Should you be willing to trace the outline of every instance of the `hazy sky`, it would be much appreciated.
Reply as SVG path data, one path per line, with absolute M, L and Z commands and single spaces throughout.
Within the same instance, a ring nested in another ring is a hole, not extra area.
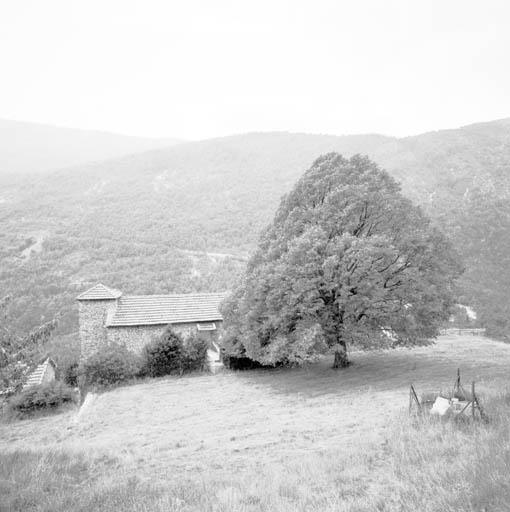
M 0 117 L 147 136 L 170 136 L 194 139 L 251 131 L 282 130 L 338 134 L 377 132 L 394 135 L 405 135 L 510 116 L 510 2 L 506 0 L 394 0 L 351 1 L 207 0 L 0 0 Z

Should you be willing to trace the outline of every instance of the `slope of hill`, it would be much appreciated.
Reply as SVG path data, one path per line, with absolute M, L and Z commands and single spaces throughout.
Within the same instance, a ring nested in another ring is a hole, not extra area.
M 67 166 L 83 164 L 87 162 L 119 157 L 132 153 L 136 153 L 179 143 L 178 139 L 155 139 L 126 136 L 105 132 L 64 128 L 35 123 L 23 122 L 0 119 L 0 180 L 12 182 L 21 174 L 45 172 Z
M 306 367 L 152 379 L 97 395 L 78 416 L 76 409 L 62 414 L 0 425 L 0 488 L 3 510 L 65 511 L 110 510 L 285 512 L 399 511 L 414 512 L 508 510 L 510 457 L 508 439 L 510 403 L 507 389 L 510 346 L 486 338 L 451 336 L 440 338 L 436 346 L 372 353 L 353 353 L 353 366 L 340 372 L 331 369 L 331 360 Z M 407 411 L 409 383 L 413 382 L 419 393 L 451 390 L 456 368 L 460 366 L 464 383 L 476 380 L 481 403 L 493 421 L 483 424 L 410 418 Z
M 37 180 L 26 180 L 21 186 L 0 187 L 0 289 L 15 296 L 11 311 L 20 328 L 26 328 L 62 309 L 62 330 L 69 332 L 77 327 L 73 298 L 80 289 L 99 280 L 130 293 L 180 292 L 227 289 L 243 266 L 243 259 L 253 246 L 261 229 L 270 221 L 280 198 L 320 154 L 333 150 L 348 155 L 359 153 L 367 154 L 402 182 L 404 193 L 421 204 L 454 241 L 465 260 L 467 269 L 462 288 L 462 300 L 489 314 L 510 302 L 510 172 L 510 121 L 505 120 L 400 139 L 371 135 L 341 137 L 284 133 L 256 133 L 190 143 L 107 161 L 60 170 Z M 37 242 L 44 231 L 42 250 L 28 258 L 26 249 Z M 224 258 L 207 257 L 207 252 L 233 254 Z

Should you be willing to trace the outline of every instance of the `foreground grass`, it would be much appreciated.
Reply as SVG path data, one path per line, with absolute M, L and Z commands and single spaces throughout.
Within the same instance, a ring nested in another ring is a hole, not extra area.
M 404 414 L 394 417 L 388 441 L 382 445 L 359 446 L 355 449 L 332 447 L 329 453 L 312 454 L 282 466 L 272 466 L 261 472 L 253 470 L 234 475 L 226 468 L 198 475 L 176 474 L 168 481 L 151 481 L 129 474 L 118 459 L 98 454 L 55 450 L 35 451 L 16 450 L 0 453 L 0 511 L 41 511 L 64 512 L 121 510 L 126 511 L 226 512 L 237 511 L 297 512 L 314 510 L 327 512 L 356 511 L 449 512 L 458 511 L 481 512 L 507 512 L 510 499 L 510 392 L 488 400 L 487 406 L 491 413 L 491 423 L 463 424 L 431 418 L 413 419 Z
M 510 346 L 479 337 L 442 337 L 434 347 L 381 353 L 353 354 L 353 366 L 340 372 L 331 370 L 328 362 L 303 368 L 162 379 L 116 389 L 98 396 L 77 422 L 75 410 L 58 415 L 0 425 L 0 511 L 96 511 L 108 510 L 204 512 L 385 511 L 389 512 L 448 511 L 509 511 L 509 427 L 508 370 L 510 366 Z M 472 378 L 493 421 L 487 425 L 456 425 L 433 420 L 411 421 L 406 410 L 410 382 L 421 392 L 450 388 L 459 366 L 466 386 Z
M 399 484 L 399 500 L 403 510 L 440 511 L 501 512 L 510 510 L 510 416 L 510 393 L 506 391 L 498 396 L 488 399 L 485 404 L 490 414 L 490 420 L 488 424 L 466 422 L 461 424 L 429 417 L 416 422 L 406 421 L 399 426 L 388 453 L 396 480 Z
M 37 511 L 68 512 L 121 510 L 126 511 L 226 511 L 284 511 L 319 510 L 330 511 L 353 510 L 385 510 L 383 499 L 363 495 L 363 486 L 352 485 L 358 478 L 341 474 L 346 470 L 345 461 L 340 462 L 319 457 L 313 457 L 279 470 L 274 469 L 263 473 L 247 473 L 238 476 L 228 475 L 228 470 L 222 475 L 217 472 L 215 476 L 203 475 L 191 478 L 185 475 L 177 475 L 169 482 L 150 483 L 124 473 L 116 460 L 101 461 L 82 454 L 71 454 L 59 452 L 40 453 L 15 451 L 1 456 L 0 491 L 2 498 L 1 511 Z

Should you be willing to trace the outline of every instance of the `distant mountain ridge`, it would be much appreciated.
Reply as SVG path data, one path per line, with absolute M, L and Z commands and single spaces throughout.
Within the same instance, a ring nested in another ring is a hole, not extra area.
M 132 153 L 136 153 L 176 144 L 182 142 L 178 139 L 164 138 L 145 138 L 120 135 L 106 132 L 59 127 L 43 124 L 0 119 L 0 179 L 13 181 L 18 175 L 41 173 L 64 167 L 84 164 L 88 162 L 120 157 Z
M 81 288 L 97 281 L 137 294 L 200 291 L 221 291 L 228 288 L 244 266 L 242 257 L 254 247 L 260 232 L 272 218 L 281 198 L 319 155 L 334 150 L 347 156 L 357 153 L 366 154 L 401 182 L 405 194 L 424 208 L 436 224 L 450 236 L 467 265 L 458 302 L 472 306 L 486 319 L 499 309 L 498 317 L 510 318 L 510 120 L 506 119 L 399 139 L 380 135 L 329 136 L 279 132 L 247 134 L 192 142 L 68 168 L 25 181 L 20 186 L 0 187 L 0 288 L 17 297 L 12 309 L 21 324 L 30 325 L 63 307 L 66 333 L 77 326 L 73 297 Z M 47 233 L 40 252 L 23 259 L 20 253 L 37 240 L 37 233 Z M 233 254 L 232 258 L 210 258 L 207 253 Z

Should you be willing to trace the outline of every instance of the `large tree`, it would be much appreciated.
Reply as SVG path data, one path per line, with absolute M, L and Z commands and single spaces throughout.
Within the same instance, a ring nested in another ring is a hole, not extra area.
M 224 349 L 230 355 L 247 357 L 264 364 L 297 363 L 313 360 L 320 354 L 335 353 L 335 368 L 348 365 L 347 347 L 380 348 L 426 344 L 437 335 L 440 325 L 448 318 L 454 295 L 454 282 L 460 271 L 458 259 L 447 239 L 430 223 L 421 210 L 403 196 L 396 181 L 367 158 L 357 155 L 348 160 L 335 152 L 319 157 L 282 201 L 273 222 L 262 235 L 257 249 L 248 264 L 245 277 L 223 306 L 225 325 Z

